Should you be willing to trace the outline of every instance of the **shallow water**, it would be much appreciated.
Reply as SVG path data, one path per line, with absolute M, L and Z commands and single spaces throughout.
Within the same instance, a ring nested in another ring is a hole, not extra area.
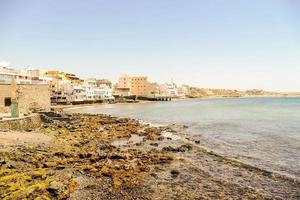
M 74 112 L 91 113 L 104 113 L 119 116 L 136 118 L 153 123 L 160 124 L 166 124 L 175 123 L 188 125 L 187 133 L 200 138 L 202 145 L 216 152 L 251 164 L 255 166 L 283 174 L 300 179 L 300 98 L 292 97 L 284 98 L 257 98 L 223 99 L 201 99 L 183 100 L 168 102 L 157 102 L 153 103 L 105 105 L 93 107 L 82 108 L 73 110 Z

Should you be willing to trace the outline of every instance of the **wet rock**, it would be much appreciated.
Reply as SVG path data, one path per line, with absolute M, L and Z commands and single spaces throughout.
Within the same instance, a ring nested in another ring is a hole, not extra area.
M 55 162 L 46 162 L 43 164 L 43 168 L 51 168 L 57 166 L 57 163 Z
M 64 188 L 64 184 L 60 182 L 54 181 L 50 183 L 46 190 L 50 193 L 51 196 L 56 197 L 57 197 Z
M 56 169 L 59 170 L 65 169 L 65 166 L 63 165 L 58 165 L 57 164 Z
M 6 162 L 6 167 L 9 169 L 14 169 L 18 168 L 18 163 L 13 161 L 10 161 Z
M 196 144 L 200 144 L 200 140 L 196 140 L 195 142 Z
M 5 163 L 7 162 L 3 159 L 0 159 L 0 166 L 3 165 L 7 164 Z
M 174 178 L 179 177 L 177 176 L 181 173 L 177 170 L 174 169 L 170 171 L 172 177 Z
M 171 146 L 165 147 L 161 150 L 163 151 L 178 152 L 184 152 L 192 150 L 192 146 L 188 144 L 183 144 L 185 145 L 181 145 L 180 147 L 173 147 Z
M 91 158 L 92 154 L 90 153 L 79 153 L 78 156 L 80 159 L 89 158 Z
M 155 178 L 158 178 L 158 175 L 155 173 L 152 173 L 149 175 Z
M 123 154 L 112 154 L 112 155 L 108 157 L 113 160 L 123 159 L 127 159 L 127 155 Z
M 55 156 L 62 158 L 66 158 L 71 156 L 63 152 L 55 152 L 54 155 Z
M 103 166 L 105 167 L 102 167 L 101 171 L 100 171 L 103 176 L 111 177 L 112 175 L 112 173 L 111 168 L 110 170 L 107 166 Z
M 151 146 L 158 147 L 160 145 L 157 143 L 150 143 Z

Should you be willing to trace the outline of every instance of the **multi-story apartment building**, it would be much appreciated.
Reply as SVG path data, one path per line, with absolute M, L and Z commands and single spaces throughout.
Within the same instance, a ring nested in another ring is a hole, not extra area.
M 51 93 L 51 102 L 54 103 L 66 103 L 72 100 L 71 96 L 73 92 L 73 85 L 80 84 L 83 82 L 80 78 L 73 74 L 68 73 L 60 71 L 47 71 L 43 73 L 41 73 L 40 77 L 41 79 L 49 84 Z
M 148 82 L 148 78 L 144 76 L 138 76 L 136 77 L 131 77 L 131 95 L 142 96 L 148 96 L 149 94 L 149 89 L 150 83 Z
M 116 91 L 119 92 L 125 91 L 129 91 L 129 95 L 144 96 L 149 96 L 150 94 L 150 83 L 148 82 L 148 78 L 145 76 L 134 76 L 122 75 L 119 79 L 118 83 L 117 84 Z
M 0 83 L 9 84 L 12 82 L 13 78 L 14 78 L 17 84 L 41 84 L 46 83 L 39 79 L 39 71 L 38 69 L 28 68 L 23 70 L 19 70 L 14 68 L 6 67 L 0 67 Z
M 129 75 L 125 74 L 125 75 L 120 76 L 117 84 L 117 88 L 121 88 L 119 89 L 125 88 L 129 88 L 130 90 L 131 86 L 131 77 Z
M 112 89 L 107 85 L 109 84 L 102 83 L 104 84 L 99 84 L 99 82 L 94 78 L 90 78 L 85 80 L 82 86 L 86 93 L 86 100 L 91 100 L 95 101 L 100 100 L 113 99 L 112 93 Z
M 161 85 L 160 86 L 160 95 L 164 96 L 177 97 L 178 95 L 178 93 L 176 85 L 173 83 L 166 83 Z
M 157 83 L 150 83 L 149 86 L 149 96 L 152 97 L 156 97 L 160 96 L 160 85 Z
M 86 92 L 84 88 L 83 89 L 82 85 L 73 85 L 73 88 L 70 100 L 72 102 L 81 102 L 86 100 Z
M 41 79 L 45 80 L 50 86 L 53 93 L 64 93 L 65 84 L 80 84 L 84 81 L 80 79 L 80 78 L 73 74 L 63 72 L 59 71 L 47 71 L 40 75 Z

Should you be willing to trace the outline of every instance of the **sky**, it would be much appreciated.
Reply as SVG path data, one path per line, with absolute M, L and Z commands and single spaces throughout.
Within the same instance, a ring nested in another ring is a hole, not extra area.
M 93 77 L 98 78 L 106 78 L 116 81 L 121 74 L 127 73 L 131 75 L 147 75 L 149 80 L 164 83 L 173 79 L 176 83 L 208 88 L 248 89 L 257 88 L 275 91 L 300 91 L 300 0 L 253 0 L 249 1 L 235 0 L 97 0 L 0 0 L 0 65 L 9 65 L 19 68 L 29 66 L 48 70 L 53 69 L 61 70 L 73 73 L 83 78 Z

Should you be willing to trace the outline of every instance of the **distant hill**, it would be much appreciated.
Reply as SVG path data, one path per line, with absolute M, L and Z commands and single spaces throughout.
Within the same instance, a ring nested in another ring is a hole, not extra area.
M 300 96 L 300 93 L 285 93 L 273 92 L 256 89 L 249 90 L 243 91 L 236 90 L 222 89 L 215 89 L 205 88 L 191 87 L 190 90 L 190 94 L 187 96 L 190 98 L 212 97 L 242 97 L 261 96 Z

